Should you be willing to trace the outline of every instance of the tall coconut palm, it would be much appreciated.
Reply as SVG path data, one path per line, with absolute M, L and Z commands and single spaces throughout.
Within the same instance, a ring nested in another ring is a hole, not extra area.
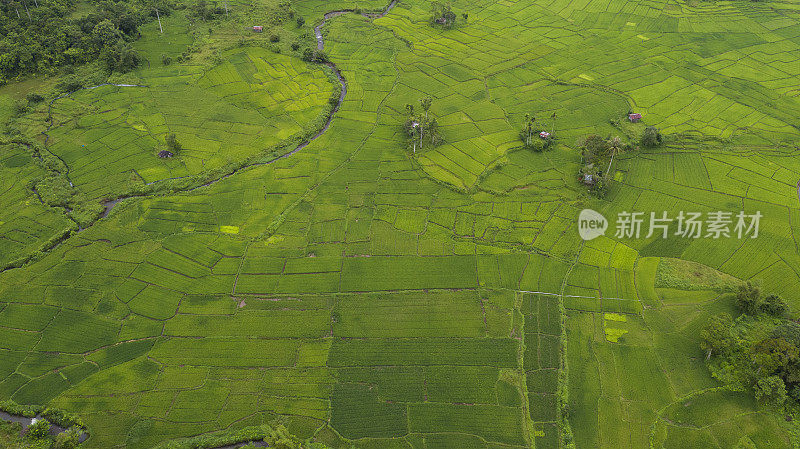
M 610 170 L 614 157 L 617 153 L 622 147 L 621 139 L 617 135 L 609 140 L 609 147 L 612 153 L 611 157 L 606 173 L 607 179 L 610 174 Z
M 432 100 L 430 97 L 426 97 L 422 99 L 420 99 L 420 103 L 425 113 L 425 120 L 427 123 L 428 117 L 428 112 L 432 104 Z
M 526 133 L 526 137 L 525 142 L 526 146 L 530 145 L 531 125 L 531 118 L 530 114 L 526 113 L 525 116 L 525 127 L 524 129 Z

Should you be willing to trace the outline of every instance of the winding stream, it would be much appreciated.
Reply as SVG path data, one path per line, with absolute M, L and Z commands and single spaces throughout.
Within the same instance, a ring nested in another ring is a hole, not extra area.
M 242 170 L 256 166 L 267 165 L 271 164 L 279 160 L 289 157 L 308 146 L 311 142 L 317 139 L 328 130 L 335 115 L 342 105 L 347 93 L 347 85 L 344 77 L 334 62 L 330 62 L 323 63 L 332 70 L 339 82 L 341 87 L 341 91 L 338 100 L 323 126 L 318 132 L 308 139 L 304 141 L 292 150 L 266 162 L 259 162 L 245 165 L 236 169 L 229 173 L 207 182 L 198 186 L 187 189 L 186 191 L 191 191 L 202 187 L 206 187 L 231 176 Z M 341 15 L 355 12 L 351 9 L 329 11 L 324 14 L 322 22 L 314 28 L 317 44 L 317 50 L 324 50 L 324 39 L 322 33 L 322 27 L 332 18 Z M 362 16 L 372 19 L 380 18 L 386 16 L 395 6 L 398 0 L 392 0 L 383 11 L 376 13 L 361 13 Z M 100 218 L 105 218 L 118 203 L 133 196 L 127 196 L 104 202 L 104 210 Z M 131 87 L 144 87 L 136 85 L 127 85 Z M 161 181 L 154 181 L 146 185 L 150 185 Z
M 12 415 L 4 411 L 0 411 L 0 420 L 15 423 L 20 423 L 24 432 L 33 422 L 34 418 L 30 418 L 16 415 Z M 68 430 L 60 426 L 51 423 L 50 434 L 53 436 Z M 84 431 L 79 438 L 79 442 L 83 442 L 90 436 Z
M 187 189 L 189 191 L 210 185 L 228 177 L 244 169 L 260 165 L 267 165 L 290 156 L 305 148 L 313 141 L 317 139 L 328 130 L 336 112 L 340 109 L 347 92 L 347 85 L 344 77 L 334 62 L 327 62 L 324 64 L 331 68 L 341 85 L 341 93 L 337 102 L 327 119 L 323 127 L 315 134 L 290 151 L 269 161 L 245 165 L 227 174 L 199 186 Z M 354 13 L 352 9 L 330 11 L 324 14 L 322 22 L 314 28 L 318 50 L 324 50 L 324 41 L 321 29 L 329 19 L 347 13 Z M 19 416 L 0 411 L 0 420 L 21 423 L 24 431 L 31 424 L 34 418 Z M 100 218 L 105 218 L 118 203 L 133 196 L 124 196 L 103 203 L 104 210 Z M 383 11 L 376 13 L 361 13 L 362 16 L 372 19 L 383 17 L 395 6 L 398 0 L 392 0 Z M 252 443 L 257 447 L 267 447 L 263 441 L 250 441 L 218 447 L 214 449 L 235 449 Z M 118 87 L 148 87 L 142 85 L 105 83 L 79 90 L 90 90 L 100 87 L 110 85 Z M 67 430 L 59 426 L 51 425 L 51 434 L 55 435 Z M 75 92 L 70 92 L 52 100 L 49 105 L 49 109 L 56 100 L 67 97 Z M 45 146 L 49 137 L 47 133 L 52 125 L 52 119 L 46 131 L 42 133 L 45 137 Z M 81 443 L 89 437 L 88 433 L 82 433 L 80 439 Z M 67 169 L 67 177 L 68 181 L 69 166 L 64 164 Z M 800 182 L 797 188 L 800 192 Z

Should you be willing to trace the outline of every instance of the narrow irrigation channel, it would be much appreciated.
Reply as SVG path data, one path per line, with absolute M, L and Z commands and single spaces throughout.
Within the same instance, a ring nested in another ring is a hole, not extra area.
M 6 421 L 8 422 L 21 424 L 23 433 L 34 421 L 34 419 L 43 419 L 38 416 L 34 418 L 15 415 L 10 414 L 0 410 L 0 420 Z M 66 431 L 66 428 L 51 423 L 50 434 L 53 436 L 57 435 Z M 79 442 L 84 442 L 89 436 L 87 432 L 82 432 L 79 438 Z
M 202 187 L 206 187 L 231 176 L 241 171 L 255 166 L 268 165 L 280 160 L 291 156 L 305 148 L 313 141 L 317 139 L 321 136 L 328 130 L 335 115 L 338 111 L 343 103 L 347 92 L 347 84 L 345 79 L 338 67 L 332 62 L 323 63 L 330 68 L 340 83 L 341 88 L 341 92 L 337 101 L 322 128 L 315 134 L 298 145 L 292 150 L 266 162 L 261 162 L 245 165 L 217 178 L 195 187 L 187 189 L 188 192 Z M 355 12 L 351 9 L 338 10 L 330 11 L 324 14 L 322 22 L 314 28 L 317 44 L 317 50 L 324 50 L 324 41 L 322 30 L 327 21 L 337 16 Z M 398 0 L 392 0 L 385 9 L 377 13 L 361 13 L 362 16 L 372 19 L 376 19 L 386 16 L 395 6 Z M 127 196 L 104 202 L 104 210 L 100 218 L 105 218 L 118 203 L 134 196 Z M 155 181 L 148 184 L 150 185 L 160 181 Z

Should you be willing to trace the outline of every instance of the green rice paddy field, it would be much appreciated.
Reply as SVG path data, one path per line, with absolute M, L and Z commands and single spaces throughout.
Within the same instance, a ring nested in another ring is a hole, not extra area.
M 796 425 L 756 404 L 750 393 L 730 391 L 708 373 L 697 337 L 711 314 L 734 310 L 732 296 L 705 284 L 661 285 L 656 272 L 673 258 L 696 262 L 722 281 L 760 279 L 766 291 L 783 295 L 795 316 L 800 308 L 800 208 L 797 185 L 800 171 L 800 6 L 794 1 L 456 0 L 457 26 L 447 30 L 431 26 L 429 1 L 402 0 L 381 19 L 346 13 L 328 20 L 323 30 L 326 52 L 347 81 L 347 93 L 328 130 L 299 152 L 222 177 L 219 173 L 244 161 L 271 161 L 321 126 L 339 84 L 326 67 L 301 61 L 297 52 L 267 50 L 261 41 L 223 22 L 219 39 L 248 39 L 219 49 L 213 62 L 155 63 L 163 52 L 177 55 L 196 38 L 182 13 L 166 19 L 166 38 L 150 23 L 135 46 L 152 62 L 127 76 L 136 87 L 105 86 L 77 92 L 52 104 L 52 123 L 46 122 L 47 104 L 16 120 L 63 164 L 74 189 L 93 203 L 126 196 L 107 216 L 80 230 L 61 208 L 44 206 L 27 184 L 43 170 L 23 145 L 6 142 L 0 155 L 0 267 L 43 250 L 23 267 L 0 270 L 0 399 L 56 407 L 79 415 L 91 431 L 86 448 L 148 448 L 176 438 L 279 422 L 301 438 L 313 438 L 333 448 L 730 448 L 747 442 L 759 448 L 799 448 Z M 577 215 L 585 207 L 612 217 L 624 211 L 762 212 L 760 233 L 757 239 L 616 238 L 613 231 L 585 243 L 577 234 Z M 668 138 L 664 146 L 621 154 L 608 196 L 596 199 L 575 179 L 582 160 L 575 140 L 590 133 L 631 137 L 614 123 L 634 109 Z M 411 155 L 402 132 L 405 105 L 428 95 L 446 143 Z M 382 9 L 384 1 L 294 0 L 293 6 L 311 27 L 328 11 L 347 8 Z M 520 149 L 518 131 L 527 112 L 559 137 L 553 150 L 537 153 Z M 153 156 L 167 133 L 174 133 L 185 149 L 168 161 Z M 145 190 L 175 178 L 189 180 L 171 190 Z M 0 89 L 0 105 L 11 104 L 14 84 Z

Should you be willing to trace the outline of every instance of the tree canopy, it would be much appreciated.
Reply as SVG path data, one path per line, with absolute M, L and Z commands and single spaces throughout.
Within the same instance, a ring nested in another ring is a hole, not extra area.
M 129 44 L 139 36 L 138 26 L 156 17 L 156 10 L 162 15 L 170 14 L 171 4 L 166 0 L 125 0 L 116 2 L 105 0 L 92 2 L 92 9 L 88 14 L 80 15 L 75 13 L 76 0 L 16 0 L 0 2 L 0 84 L 19 76 L 37 73 L 52 73 L 64 66 L 81 64 L 101 58 L 111 70 L 130 70 L 140 61 L 138 56 Z

